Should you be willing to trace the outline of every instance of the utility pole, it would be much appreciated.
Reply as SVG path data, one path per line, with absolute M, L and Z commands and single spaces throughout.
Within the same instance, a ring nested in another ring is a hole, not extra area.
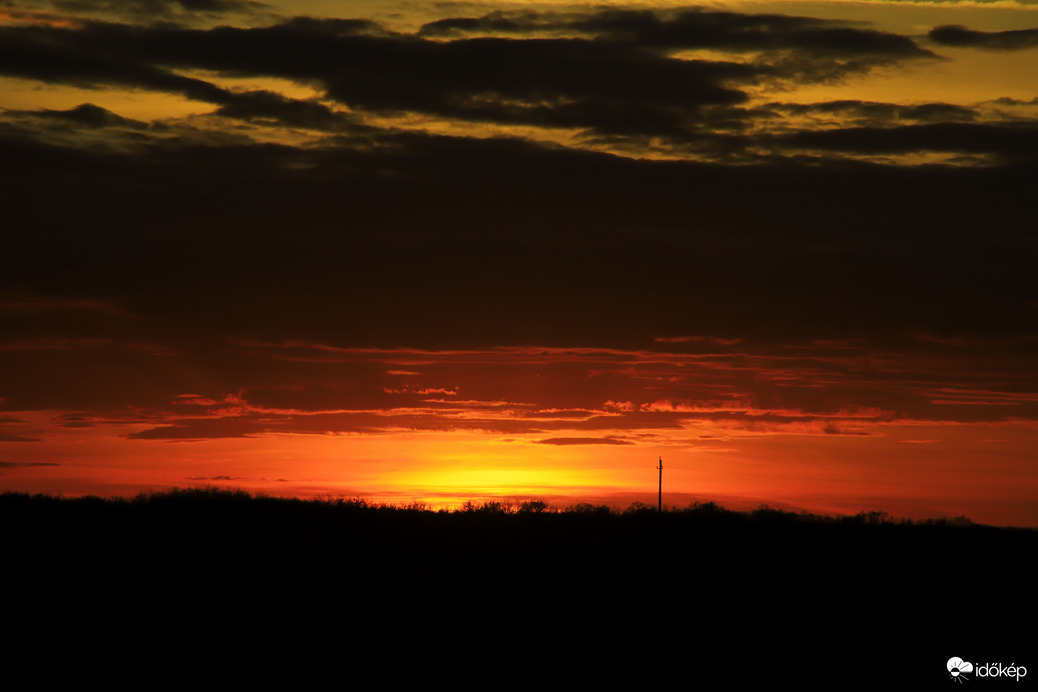
M 662 469 L 663 471 L 662 456 L 659 459 L 658 471 L 659 469 L 659 483 L 658 506 L 658 513 L 662 513 Z

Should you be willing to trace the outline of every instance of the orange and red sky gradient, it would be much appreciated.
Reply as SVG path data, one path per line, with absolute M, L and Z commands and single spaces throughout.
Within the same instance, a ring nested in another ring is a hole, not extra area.
M 961 515 L 990 524 L 1038 526 L 1038 242 L 1033 184 L 1038 178 L 1038 5 L 1026 2 L 760 2 L 715 6 L 536 3 L 248 2 L 234 0 L 17 0 L 0 7 L 0 166 L 3 170 L 0 287 L 0 491 L 111 495 L 203 484 L 281 495 L 362 497 L 389 502 L 540 498 L 553 504 L 654 502 L 657 458 L 664 458 L 664 504 L 711 500 L 736 508 L 768 505 L 834 514 L 878 510 L 913 519 Z

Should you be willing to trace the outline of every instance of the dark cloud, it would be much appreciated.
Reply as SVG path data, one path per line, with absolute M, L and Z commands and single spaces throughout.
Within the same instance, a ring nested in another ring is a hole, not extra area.
M 908 105 L 850 100 L 842 100 L 807 104 L 770 103 L 764 106 L 766 110 L 787 115 L 804 115 L 818 117 L 829 116 L 842 127 L 850 123 L 859 124 L 892 124 L 912 121 L 922 123 L 970 122 L 978 119 L 979 115 L 975 109 L 953 104 L 935 103 Z
M 796 81 L 831 81 L 884 64 L 911 59 L 937 57 L 904 37 L 810 18 L 775 15 L 752 15 L 696 10 L 672 12 L 605 10 L 591 14 L 496 13 L 479 18 L 458 18 L 442 20 L 423 26 L 418 35 L 459 37 L 471 34 L 575 34 L 588 37 L 605 53 L 621 54 L 625 49 L 640 57 L 646 50 L 662 55 L 684 49 L 717 49 L 735 52 L 763 52 L 750 66 L 691 60 L 680 61 L 690 73 L 692 64 L 701 75 L 727 87 L 769 79 L 790 79 Z M 642 103 L 636 112 L 618 111 L 616 103 L 631 108 L 628 99 L 578 100 L 574 106 L 527 109 L 525 122 L 569 127 L 586 126 L 594 121 L 579 111 L 583 108 L 596 111 L 610 127 L 597 126 L 602 133 L 674 135 L 695 139 L 697 125 L 704 125 L 711 114 L 698 113 L 690 120 L 688 106 L 739 104 L 743 99 L 692 98 L 687 101 L 648 98 L 633 91 L 625 95 Z M 654 83 L 677 85 L 693 83 L 666 59 L 672 75 L 659 71 Z M 610 75 L 630 75 L 636 83 L 644 81 L 648 76 L 631 72 L 629 68 L 613 69 L 617 59 L 597 60 Z M 477 51 L 495 39 L 488 39 L 450 42 Z M 524 121 L 514 110 L 498 115 L 508 121 Z M 541 39 L 544 44 L 561 44 L 563 39 Z M 572 62 L 560 56 L 554 59 L 561 66 Z M 510 64 L 496 57 L 491 65 Z M 527 44 L 535 52 L 535 39 L 527 39 Z M 512 96 L 536 101 L 521 93 Z M 510 47 L 517 42 L 497 40 Z M 565 90 L 558 90 L 559 97 L 568 95 Z M 454 117 L 467 117 L 457 111 Z
M 37 26 L 0 28 L 0 71 L 13 76 L 87 87 L 115 85 L 169 92 L 219 106 L 218 114 L 247 119 L 271 118 L 292 126 L 334 129 L 343 118 L 321 103 L 294 101 L 269 92 L 233 93 L 206 80 L 181 73 L 187 68 L 241 75 L 277 77 L 322 86 L 327 96 L 354 110 L 387 113 L 418 113 L 461 120 L 581 130 L 601 136 L 664 136 L 697 141 L 705 127 L 733 116 L 727 108 L 747 101 L 742 87 L 771 79 L 830 80 L 892 62 L 935 57 L 905 37 L 807 18 L 694 11 L 671 14 L 604 11 L 585 15 L 517 15 L 513 30 L 534 29 L 555 20 L 554 30 L 582 33 L 582 37 L 483 37 L 428 41 L 425 36 L 458 32 L 459 23 L 427 25 L 417 36 L 394 33 L 366 20 L 324 20 L 297 18 L 272 26 L 250 29 L 225 27 L 203 30 L 167 26 L 141 27 L 92 21 L 75 28 Z M 761 54 L 750 65 L 732 61 L 675 59 L 667 50 L 699 47 Z M 474 25 L 494 25 L 495 18 Z
M 216 332 L 260 338 L 298 338 L 373 345 L 601 341 L 630 344 L 658 335 L 708 333 L 793 339 L 929 332 L 1019 333 L 1033 323 L 1033 222 L 1025 204 L 1032 175 L 1027 165 L 966 170 L 786 162 L 734 167 L 702 163 L 637 161 L 515 141 L 386 134 L 364 149 L 347 142 L 315 151 L 272 145 L 183 146 L 175 141 L 155 144 L 139 154 L 88 153 L 16 140 L 0 140 L 5 179 L 4 283 L 46 296 L 83 295 L 97 301 L 120 300 L 130 311 L 148 316 L 136 329 L 178 341 Z M 1033 128 L 960 124 L 789 134 L 774 146 L 887 154 L 936 148 L 1025 157 L 1034 150 Z M 125 328 L 82 317 L 83 335 Z M 20 319 L 27 337 L 45 320 L 27 315 Z M 7 360 L 15 372 L 28 353 Z M 123 361 L 126 367 L 144 357 L 136 352 Z
M 55 422 L 60 426 L 66 428 L 90 428 L 96 425 L 94 417 L 86 414 L 74 413 L 68 413 L 56 417 Z
M 270 6 L 264 3 L 247 0 L 51 0 L 51 4 L 56 10 L 77 14 L 97 14 L 130 18 L 144 21 L 169 20 L 183 20 L 198 17 L 216 18 L 230 14 L 245 15 L 268 12 Z
M 224 91 L 205 81 L 182 76 L 171 71 L 151 64 L 136 52 L 147 39 L 149 30 L 127 26 L 92 22 L 80 28 L 62 28 L 43 26 L 16 27 L 12 26 L 0 27 L 0 72 L 7 75 L 48 82 L 92 88 L 104 85 L 144 88 L 178 94 L 205 102 L 219 102 L 224 96 Z
M 1014 106 L 1038 104 L 1038 97 L 1027 101 L 1016 99 L 1009 97 L 1001 97 L 992 101 L 992 103 L 1004 106 Z
M 536 442 L 540 444 L 557 445 L 567 446 L 565 445 L 632 445 L 632 442 L 624 439 L 609 437 L 596 438 L 592 437 L 558 437 L 542 439 Z
M 266 91 L 252 91 L 229 95 L 225 102 L 217 109 L 216 114 L 225 117 L 256 121 L 269 121 L 292 127 L 307 128 L 319 130 L 338 131 L 350 130 L 358 127 L 351 118 L 335 111 L 320 103 L 287 98 L 277 93 Z
M 911 39 L 893 34 L 849 25 L 843 22 L 795 16 L 763 14 L 756 15 L 695 9 L 667 11 L 607 9 L 585 14 L 520 12 L 508 13 L 497 12 L 478 18 L 455 18 L 440 20 L 424 25 L 419 32 L 420 36 L 455 37 L 475 33 L 486 34 L 575 33 L 610 42 L 625 43 L 669 51 L 685 49 L 705 48 L 744 52 L 797 50 L 825 56 L 873 56 L 878 58 L 903 57 L 935 57 L 929 51 L 919 48 Z
M 268 427 L 252 420 L 232 418 L 232 419 L 215 418 L 211 419 L 186 420 L 178 421 L 171 424 L 128 434 L 127 439 L 146 439 L 193 440 L 225 438 L 236 438 L 253 437 L 268 431 Z
M 24 421 L 22 419 L 12 416 L 0 416 L 0 426 L 17 426 L 16 430 L 0 428 L 0 443 L 7 442 L 38 442 L 42 440 L 37 437 L 32 437 L 25 434 Z M 7 403 L 0 397 L 0 407 L 10 408 L 2 405 Z M 39 430 L 33 430 L 32 433 L 39 433 Z M 7 462 L 8 466 L 14 465 Z M 0 466 L 5 465 L 0 462 Z
M 56 462 L 14 462 L 0 461 L 0 468 L 18 468 L 37 467 L 56 466 L 60 466 L 60 464 Z
M 95 105 L 87 103 L 68 110 L 53 110 L 45 109 L 38 111 L 7 111 L 13 113 L 26 115 L 31 114 L 42 119 L 48 119 L 89 128 L 122 127 L 128 127 L 136 129 L 147 129 L 148 123 L 122 117 L 110 111 Z
M 10 425 L 19 427 L 17 431 L 7 431 L 0 427 L 0 443 L 7 442 L 38 442 L 42 440 L 37 437 L 31 437 L 23 434 L 24 428 L 24 420 L 13 416 L 0 416 L 0 426 Z M 0 407 L 9 408 L 2 405 L 7 403 L 0 397 Z M 38 433 L 38 430 L 34 430 L 33 433 Z M 8 463 L 9 466 L 13 464 Z
M 991 50 L 1011 51 L 1038 47 L 1038 29 L 1012 30 L 997 32 L 985 32 L 973 30 L 957 25 L 938 26 L 931 30 L 928 35 L 931 40 L 940 45 L 956 47 L 970 47 Z
M 706 49 L 753 54 L 753 80 L 839 81 L 850 74 L 867 72 L 877 67 L 908 60 L 938 58 L 935 54 L 916 45 L 910 38 L 837 21 L 782 15 L 755 15 L 697 9 L 662 11 L 608 9 L 592 13 L 564 14 L 526 12 L 495 13 L 479 18 L 452 18 L 426 24 L 419 32 L 420 36 L 456 37 L 474 34 L 535 35 L 572 34 L 613 46 L 624 46 L 666 54 L 684 50 Z
M 34 438 L 12 433 L 8 433 L 0 432 L 0 442 L 39 442 L 41 438 Z
M 910 125 L 887 128 L 867 127 L 838 129 L 822 131 L 801 131 L 785 138 L 785 143 L 803 147 L 875 154 L 893 154 L 911 152 L 958 152 L 974 154 L 995 154 L 1007 161 L 1018 160 L 1033 161 L 1038 153 L 1038 127 L 1033 123 L 945 123 Z
M 259 68 L 290 79 L 321 81 L 330 97 L 354 109 L 390 112 L 420 112 L 444 117 L 512 124 L 576 128 L 593 128 L 605 131 L 673 131 L 685 126 L 689 114 L 706 105 L 742 103 L 746 96 L 726 83 L 755 79 L 756 70 L 732 63 L 677 61 L 631 46 L 572 39 L 540 39 L 516 40 L 489 38 L 445 42 L 427 41 L 405 36 L 346 35 L 309 24 L 294 23 L 237 35 L 230 42 L 241 44 L 241 51 L 232 55 L 231 69 L 258 69 L 256 62 L 244 56 L 263 52 L 262 45 L 276 40 L 281 47 L 299 44 L 280 63 Z

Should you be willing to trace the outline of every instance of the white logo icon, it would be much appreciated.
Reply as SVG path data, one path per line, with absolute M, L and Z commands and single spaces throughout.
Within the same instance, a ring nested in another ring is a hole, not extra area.
M 960 682 L 968 679 L 964 674 L 973 672 L 973 664 L 956 657 L 948 659 L 947 668 L 953 681 Z

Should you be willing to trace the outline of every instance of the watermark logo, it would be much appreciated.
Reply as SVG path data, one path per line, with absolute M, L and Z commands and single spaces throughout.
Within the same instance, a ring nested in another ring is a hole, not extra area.
M 960 658 L 956 657 L 951 657 L 947 663 L 947 668 L 952 680 L 958 682 L 962 682 L 969 679 L 966 673 L 972 673 L 974 669 L 972 663 L 964 661 Z
M 951 679 L 956 682 L 964 682 L 970 680 L 969 674 L 974 674 L 976 678 L 1005 678 L 1014 679 L 1018 682 L 1027 675 L 1027 668 L 1013 663 L 1006 665 L 1002 663 L 979 663 L 975 665 L 958 657 L 952 657 L 947 662 L 946 666 Z

